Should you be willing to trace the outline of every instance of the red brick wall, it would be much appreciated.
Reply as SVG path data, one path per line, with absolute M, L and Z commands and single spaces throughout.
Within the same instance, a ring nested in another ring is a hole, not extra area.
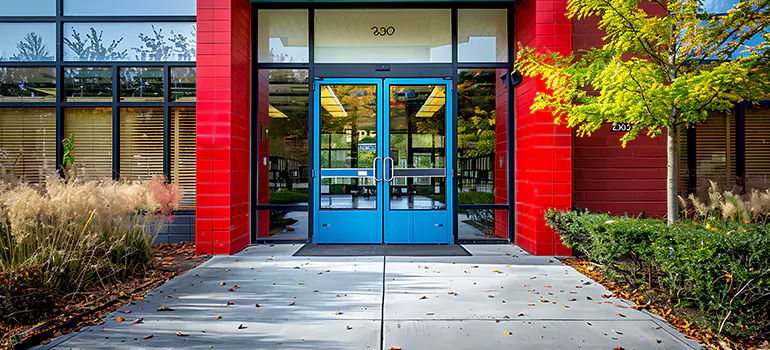
M 543 214 L 549 208 L 567 209 L 571 207 L 572 197 L 572 142 L 570 129 L 553 124 L 553 116 L 547 112 L 530 113 L 530 108 L 536 93 L 546 91 L 544 84 L 537 79 L 525 79 L 523 83 L 516 88 L 516 172 L 515 179 L 516 201 L 516 222 L 515 243 L 524 249 L 537 255 L 571 255 L 571 250 L 563 246 L 559 238 L 545 224 Z M 555 51 L 568 55 L 572 49 L 572 25 L 570 20 L 565 17 L 567 0 L 523 0 L 516 3 L 515 16 L 515 38 L 518 43 L 544 51 Z
M 653 139 L 641 135 L 635 140 L 630 142 L 625 149 L 621 148 L 619 140 L 623 133 L 609 133 L 610 125 L 605 125 L 590 137 L 573 137 L 573 197 L 576 206 L 594 211 L 622 214 L 638 215 L 641 211 L 651 216 L 663 216 L 666 211 L 666 156 L 665 133 Z M 598 29 L 598 17 L 581 20 L 573 19 L 573 50 L 582 50 L 602 45 L 603 32 Z M 652 3 L 641 3 L 642 8 L 652 13 L 662 14 L 660 6 Z
M 621 214 L 627 213 L 635 216 L 643 212 L 650 216 L 663 216 L 666 212 L 666 132 L 652 139 L 643 135 L 630 142 L 626 148 L 622 148 L 619 140 L 623 133 L 611 133 L 609 124 L 603 126 L 590 137 L 573 137 L 573 193 L 575 205 L 593 211 Z
M 249 225 L 249 202 L 250 130 L 251 2 L 247 0 L 197 0 L 197 161 L 196 165 L 197 187 L 196 220 L 196 249 L 198 253 L 229 254 L 242 250 L 250 242 Z

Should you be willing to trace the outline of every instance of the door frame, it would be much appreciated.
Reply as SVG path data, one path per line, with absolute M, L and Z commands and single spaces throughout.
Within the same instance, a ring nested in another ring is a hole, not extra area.
M 330 244 L 343 244 L 347 242 L 326 239 L 322 234 L 321 226 L 325 224 L 320 221 L 321 182 L 321 169 L 320 158 L 321 150 L 320 85 L 377 85 L 377 115 L 376 127 L 378 136 L 376 142 L 378 151 L 372 169 L 377 191 L 376 210 L 360 210 L 358 218 L 348 217 L 354 224 L 359 220 L 376 215 L 378 223 L 376 229 L 380 238 L 379 244 L 387 244 L 386 239 L 387 222 L 390 217 L 390 189 L 389 182 L 384 181 L 387 169 L 385 159 L 389 154 L 390 119 L 389 114 L 390 85 L 444 85 L 446 93 L 444 158 L 446 205 L 444 210 L 393 210 L 394 213 L 413 215 L 417 213 L 443 213 L 447 218 L 440 224 L 446 227 L 446 236 L 443 240 L 432 244 L 451 244 L 457 242 L 456 221 L 457 212 L 454 193 L 455 189 L 454 181 L 456 170 L 455 144 L 456 124 L 454 116 L 454 86 L 452 78 L 392 78 L 379 77 L 375 78 L 315 78 L 313 83 L 312 100 L 313 127 L 310 131 L 313 142 L 310 146 L 315 167 L 310 172 L 312 187 L 312 202 L 310 206 L 311 215 L 309 215 L 313 243 Z M 355 168 L 346 172 L 360 174 L 361 168 Z M 362 244 L 377 244 L 373 237 Z M 381 180 L 377 182 L 378 170 Z M 381 158 L 379 166 L 376 159 Z

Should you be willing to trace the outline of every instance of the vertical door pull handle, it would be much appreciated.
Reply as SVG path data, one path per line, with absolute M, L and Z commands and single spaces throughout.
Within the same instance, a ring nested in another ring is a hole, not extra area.
M 384 178 L 384 174 L 379 180 L 377 177 L 377 164 L 378 160 L 382 162 L 383 158 L 378 156 L 374 158 L 373 167 L 372 171 L 373 169 L 374 178 L 375 182 L 382 182 Z
M 383 169 L 387 168 L 387 163 L 389 159 L 390 163 L 390 176 L 391 177 L 387 178 L 382 179 L 387 182 L 392 182 L 395 176 L 394 175 L 394 159 L 390 157 L 386 157 L 384 160 L 385 164 Z

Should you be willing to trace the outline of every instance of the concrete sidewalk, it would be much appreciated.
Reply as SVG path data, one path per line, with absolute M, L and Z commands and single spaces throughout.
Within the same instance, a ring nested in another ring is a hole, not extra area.
M 628 349 L 700 349 L 700 344 L 686 338 L 658 317 L 628 308 L 632 304 L 618 299 L 603 299 L 606 289 L 553 258 L 532 256 L 517 247 L 508 245 L 465 245 L 474 256 L 417 258 L 401 257 L 291 257 L 301 245 L 251 246 L 237 255 L 216 257 L 195 269 L 163 285 L 145 297 L 109 316 L 105 324 L 58 338 L 41 349 L 190 348 L 213 349 L 503 349 L 612 349 L 619 346 Z M 157 311 L 161 305 L 174 311 Z M 132 324 L 139 317 L 144 322 Z

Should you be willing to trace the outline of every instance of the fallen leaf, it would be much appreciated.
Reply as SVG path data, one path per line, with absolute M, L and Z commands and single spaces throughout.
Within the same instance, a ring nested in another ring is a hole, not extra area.
M 544 288 L 552 288 L 552 286 L 551 285 L 548 285 L 544 286 Z
M 612 331 L 617 334 L 621 335 L 624 333 L 619 331 L 618 331 L 614 329 Z
M 489 294 L 488 297 L 489 298 L 494 298 L 494 295 Z
M 136 300 L 142 300 L 145 298 L 142 296 L 137 296 L 132 299 Z
M 537 305 L 533 303 L 529 303 L 526 305 L 531 306 L 535 306 Z
M 546 261 L 549 263 L 553 263 L 553 260 L 549 259 Z
M 319 292 L 319 290 L 315 290 L 312 292 L 317 293 Z
M 182 337 L 189 336 L 181 333 L 182 332 L 177 332 L 176 334 L 178 337 Z
M 123 312 L 124 314 L 128 314 L 131 313 L 131 310 L 124 310 Z
M 512 335 L 513 333 L 509 331 L 505 331 L 504 334 L 507 335 Z
M 156 310 L 159 311 L 174 311 L 174 309 L 167 307 L 163 306 L 161 306 Z
M 164 298 L 166 299 L 170 299 L 174 297 L 170 295 L 169 295 L 165 295 Z
M 237 328 L 237 329 L 241 329 L 248 328 L 242 324 L 239 324 Z
M 569 298 L 566 300 L 571 301 L 575 301 L 578 299 L 574 298 Z
M 662 341 L 656 338 L 654 338 L 654 341 L 657 343 L 661 343 Z
M 143 322 L 143 318 L 140 318 L 136 320 L 132 323 L 135 324 L 139 324 Z
M 346 325 L 346 329 L 349 330 L 353 329 L 352 328 L 350 325 Z
M 502 317 L 505 319 L 509 319 L 510 317 L 506 315 Z
M 612 295 L 610 294 L 602 294 L 601 297 L 606 299 L 612 297 Z
M 399 347 L 392 347 L 390 348 L 388 349 L 390 350 L 403 350 Z
M 614 313 L 616 316 L 623 317 L 625 318 L 626 316 L 620 313 L 616 312 Z
M 343 313 L 344 312 L 336 311 L 335 310 L 335 315 L 342 315 Z
M 496 273 L 500 273 L 500 271 L 495 269 L 490 272 Z
M 219 320 L 223 317 L 221 315 L 217 315 L 215 319 L 218 320 Z
M 288 305 L 290 306 L 294 306 L 295 304 L 295 302 L 293 301 Z
M 153 335 L 151 334 L 149 335 L 147 335 L 142 338 L 146 339 L 149 339 L 153 337 Z
M 361 310 L 365 311 L 368 309 L 366 307 L 362 307 Z
M 256 302 L 255 307 L 259 308 L 261 306 L 259 305 L 261 304 L 257 303 Z
M 428 299 L 426 295 L 425 297 L 424 295 L 420 297 L 419 300 L 421 300 Z
M 565 308 L 570 308 L 568 305 L 564 304 L 561 305 Z
M 220 286 L 223 286 L 227 283 L 224 282 L 220 282 Z
M 226 306 L 234 305 L 235 304 L 231 301 L 228 301 L 226 304 Z
M 122 317 L 118 316 L 114 319 L 118 322 L 123 322 L 124 320 Z
M 470 267 L 472 268 L 477 268 L 480 266 L 474 265 L 472 266 Z
M 525 314 L 522 313 L 520 313 L 516 315 L 518 316 L 516 317 L 521 317 Z
M 450 295 L 456 295 L 454 296 L 459 295 L 455 292 L 452 291 L 448 292 L 446 293 Z

